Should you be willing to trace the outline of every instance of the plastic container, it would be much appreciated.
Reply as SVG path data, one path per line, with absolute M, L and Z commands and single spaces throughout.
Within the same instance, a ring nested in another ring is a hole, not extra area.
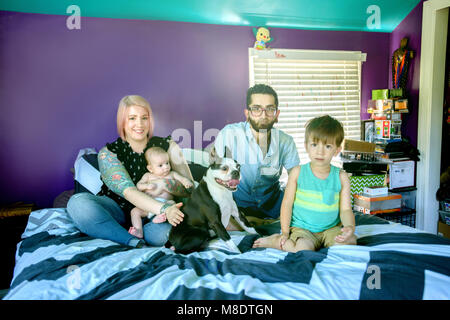
M 450 225 L 450 212 L 441 210 L 439 210 L 440 221 L 448 225 Z

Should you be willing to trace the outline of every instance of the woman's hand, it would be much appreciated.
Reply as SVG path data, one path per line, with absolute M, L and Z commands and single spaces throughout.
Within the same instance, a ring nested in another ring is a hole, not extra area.
M 184 220 L 184 214 L 178 209 L 184 204 L 181 202 L 168 207 L 165 211 L 165 215 L 166 213 L 167 220 L 171 225 L 175 227 Z

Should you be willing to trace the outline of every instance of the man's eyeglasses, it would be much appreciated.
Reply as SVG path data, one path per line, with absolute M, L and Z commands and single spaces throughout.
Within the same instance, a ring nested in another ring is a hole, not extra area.
M 266 114 L 266 115 L 270 117 L 273 117 L 276 113 L 278 108 L 271 106 L 264 108 L 263 108 L 259 106 L 251 106 L 247 108 L 249 109 L 253 116 L 260 116 L 264 110 Z

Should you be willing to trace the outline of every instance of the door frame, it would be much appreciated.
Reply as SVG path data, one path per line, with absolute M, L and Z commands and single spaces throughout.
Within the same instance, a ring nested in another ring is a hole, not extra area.
M 420 153 L 420 160 L 417 164 L 417 175 L 416 224 L 417 228 L 433 233 L 437 233 L 438 212 L 439 204 L 435 197 L 440 184 L 441 151 L 445 69 L 448 16 L 450 0 L 430 0 L 423 3 L 423 14 L 421 44 L 419 101 L 418 118 L 418 149 Z

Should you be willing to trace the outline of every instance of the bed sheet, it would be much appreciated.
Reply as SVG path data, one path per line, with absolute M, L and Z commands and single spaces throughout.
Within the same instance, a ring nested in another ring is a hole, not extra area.
M 217 239 L 212 241 L 206 251 L 182 255 L 165 248 L 147 248 L 135 249 L 106 240 L 92 238 L 78 231 L 64 208 L 38 210 L 32 212 L 21 241 L 17 246 L 16 264 L 10 290 L 4 299 L 8 300 L 25 299 L 103 299 L 206 300 L 218 299 L 225 300 L 259 299 L 265 300 L 334 299 L 450 299 L 450 241 L 422 231 L 367 215 L 356 215 L 358 246 L 335 246 L 315 252 L 311 251 L 288 253 L 277 250 L 250 247 L 257 236 L 241 232 L 230 232 L 232 239 L 243 253 L 239 254 L 229 252 L 223 241 Z M 279 222 L 256 229 L 263 234 L 279 232 Z

